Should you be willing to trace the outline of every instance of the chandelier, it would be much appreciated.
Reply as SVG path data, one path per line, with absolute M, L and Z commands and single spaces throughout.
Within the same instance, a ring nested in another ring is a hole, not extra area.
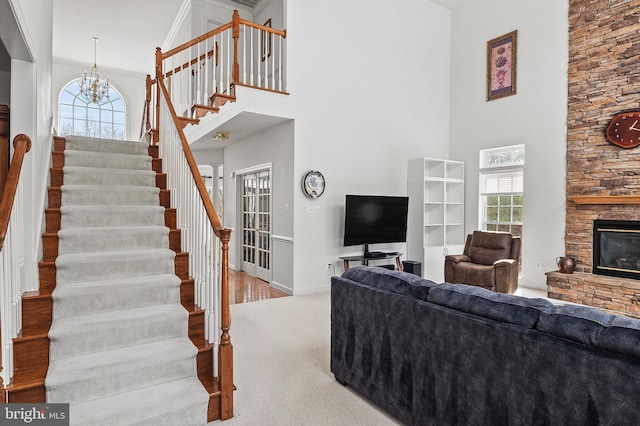
M 97 37 L 93 37 L 94 47 L 94 61 L 90 76 L 88 78 L 85 70 L 79 82 L 81 97 L 88 103 L 98 103 L 105 97 L 109 100 L 109 79 L 104 80 L 100 80 L 96 63 Z

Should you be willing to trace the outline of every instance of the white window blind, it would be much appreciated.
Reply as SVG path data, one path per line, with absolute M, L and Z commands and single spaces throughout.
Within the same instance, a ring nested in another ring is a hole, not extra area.
M 512 170 L 497 172 L 485 172 L 481 173 L 481 196 L 500 194 L 523 193 L 523 169 Z

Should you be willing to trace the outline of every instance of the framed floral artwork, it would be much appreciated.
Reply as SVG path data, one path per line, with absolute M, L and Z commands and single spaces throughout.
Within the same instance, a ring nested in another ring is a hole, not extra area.
M 514 31 L 488 41 L 487 44 L 487 101 L 491 101 L 500 98 L 516 94 L 517 66 L 517 30 Z

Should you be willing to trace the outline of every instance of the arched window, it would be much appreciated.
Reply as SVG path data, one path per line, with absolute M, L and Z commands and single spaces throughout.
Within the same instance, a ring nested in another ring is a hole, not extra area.
M 104 97 L 99 103 L 87 102 L 80 94 L 79 78 L 68 83 L 63 89 L 60 95 L 58 133 L 62 136 L 72 135 L 111 139 L 125 139 L 126 130 L 126 111 L 124 102 L 119 92 L 111 85 L 109 86 L 108 97 Z

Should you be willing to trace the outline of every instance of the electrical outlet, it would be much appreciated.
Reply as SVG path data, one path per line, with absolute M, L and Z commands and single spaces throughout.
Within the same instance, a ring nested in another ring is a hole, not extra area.
M 328 263 L 327 266 L 327 275 L 330 276 L 334 276 L 335 274 L 335 267 L 332 263 Z
M 535 263 L 535 268 L 537 269 L 541 269 L 541 263 L 542 262 L 538 261 L 536 262 Z

